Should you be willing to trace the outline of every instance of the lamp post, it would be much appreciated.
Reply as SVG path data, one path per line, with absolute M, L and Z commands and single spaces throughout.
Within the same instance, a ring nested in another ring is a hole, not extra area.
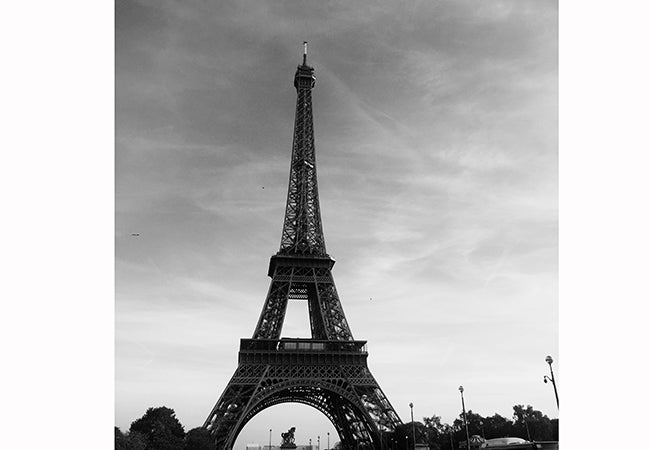
M 269 450 L 271 450 L 272 440 L 272 429 L 269 429 Z
M 317 449 L 320 450 L 320 436 L 317 436 Z
M 559 401 L 556 384 L 552 368 L 553 358 L 549 355 L 550 356 L 546 356 L 545 361 L 548 363 L 551 375 L 550 379 L 548 376 L 544 375 L 544 383 L 547 383 L 549 379 L 550 380 L 553 386 L 556 399 L 556 401 L 558 409 L 559 409 Z
M 413 438 L 413 442 L 414 450 L 415 450 L 415 429 L 413 411 L 413 404 L 412 401 L 409 405 L 411 414 L 412 430 Z
M 327 432 L 327 450 L 331 449 L 330 448 L 330 432 Z
M 465 409 L 463 391 L 464 393 L 464 389 L 462 385 L 459 388 L 461 395 L 462 406 L 463 416 L 466 433 L 467 442 L 467 446 L 468 450 L 470 449 L 469 435 Z

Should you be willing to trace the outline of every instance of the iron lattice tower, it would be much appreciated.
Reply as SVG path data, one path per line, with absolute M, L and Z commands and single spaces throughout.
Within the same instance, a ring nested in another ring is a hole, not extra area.
M 259 412 L 273 405 L 290 402 L 302 403 L 316 408 L 328 417 L 337 431 L 344 449 L 379 449 L 401 421 L 367 367 L 366 341 L 354 340 L 342 308 L 331 272 L 334 262 L 326 252 L 320 212 L 317 181 L 311 92 L 315 84 L 314 69 L 307 65 L 306 42 L 302 65 L 298 66 L 294 79 L 297 96 L 295 122 L 287 202 L 279 252 L 271 257 L 268 274 L 272 279 L 263 309 L 251 339 L 241 339 L 238 368 L 203 425 L 209 430 L 218 450 L 230 450 L 246 423 Z M 280 338 L 287 305 L 289 300 L 307 300 L 312 339 Z

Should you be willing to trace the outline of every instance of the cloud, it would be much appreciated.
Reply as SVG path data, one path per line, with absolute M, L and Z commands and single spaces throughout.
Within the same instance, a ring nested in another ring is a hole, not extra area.
M 553 416 L 553 397 L 528 378 L 543 368 L 543 355 L 557 352 L 557 2 L 529 1 L 388 2 L 128 1 L 116 3 L 116 423 L 124 429 L 148 407 L 168 401 L 188 428 L 201 424 L 235 368 L 238 339 L 251 336 L 268 288 L 268 258 L 278 250 L 286 194 L 295 104 L 293 73 L 301 57 L 301 42 L 307 39 L 318 82 L 313 93 L 320 200 L 328 252 L 338 260 L 332 272 L 354 337 L 369 340 L 371 369 L 401 415 L 416 390 L 433 394 L 417 400 L 422 415 L 439 414 L 448 422 L 457 416 L 456 389 L 460 379 L 472 393 L 472 408 L 480 413 L 509 415 L 513 402 L 531 404 Z M 236 445 L 268 438 L 266 429 L 251 422 Z M 319 424 L 309 419 L 304 433 L 316 435 Z M 404 373 L 412 374 L 411 388 L 403 386 Z M 300 324 L 291 320 L 286 332 L 297 332 Z

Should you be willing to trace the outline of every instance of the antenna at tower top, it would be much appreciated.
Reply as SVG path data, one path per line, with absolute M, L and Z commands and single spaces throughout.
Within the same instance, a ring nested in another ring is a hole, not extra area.
M 306 65 L 307 53 L 307 46 L 308 42 L 306 41 L 303 42 L 304 47 L 303 58 L 303 65 Z

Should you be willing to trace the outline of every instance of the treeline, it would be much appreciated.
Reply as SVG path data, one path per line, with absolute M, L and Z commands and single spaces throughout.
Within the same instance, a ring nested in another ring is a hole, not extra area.
M 492 416 L 484 417 L 470 410 L 466 413 L 468 426 L 469 436 L 477 435 L 485 439 L 508 437 L 517 437 L 532 441 L 559 441 L 559 420 L 550 418 L 531 406 L 515 405 L 512 420 L 496 414 Z M 428 444 L 431 450 L 455 450 L 459 448 L 460 443 L 467 440 L 462 413 L 451 425 L 442 422 L 439 416 L 424 417 L 423 422 L 415 422 L 415 438 L 417 443 Z M 387 438 L 389 448 L 400 450 L 412 449 L 413 425 L 409 422 L 400 426 L 392 436 Z
M 215 450 L 207 430 L 200 428 L 191 429 L 186 433 L 183 426 L 176 417 L 174 410 L 166 407 L 148 408 L 145 414 L 130 425 L 128 432 L 124 433 L 117 427 L 115 427 L 115 450 Z
M 115 450 L 214 450 L 213 444 L 207 430 L 200 428 L 191 429 L 186 433 L 183 426 L 175 416 L 174 410 L 166 407 L 148 408 L 144 416 L 134 421 L 126 433 L 115 427 Z M 496 414 L 492 416 L 484 417 L 469 410 L 466 415 L 467 419 L 469 435 L 477 435 L 487 439 L 506 437 L 517 437 L 532 441 L 559 441 L 559 419 L 551 419 L 531 406 L 515 405 L 512 420 Z M 383 448 L 395 450 L 405 450 L 412 449 L 413 429 L 414 427 L 416 443 L 429 445 L 430 450 L 457 450 L 461 442 L 466 441 L 466 433 L 462 414 L 451 424 L 442 423 L 439 416 L 424 417 L 423 422 L 405 423 L 397 428 L 395 432 L 384 436 Z

